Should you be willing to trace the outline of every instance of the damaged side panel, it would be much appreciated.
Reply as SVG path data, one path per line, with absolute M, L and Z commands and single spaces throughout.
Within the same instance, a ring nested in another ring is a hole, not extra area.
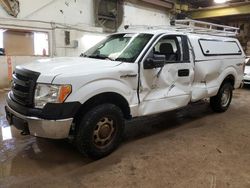
M 140 89 L 139 94 L 141 103 L 140 103 L 138 111 L 139 115 L 147 115 L 167 111 L 176 109 L 185 106 L 190 102 L 191 98 L 191 89 L 194 78 L 193 62 L 188 59 L 183 60 L 184 52 L 189 53 L 189 50 L 184 50 L 184 44 L 185 37 L 179 35 L 175 36 L 171 35 L 172 36 L 163 36 L 154 44 L 145 57 L 141 64 Z M 170 55 L 166 53 L 166 62 L 164 66 L 159 68 L 145 69 L 143 67 L 143 63 L 148 57 L 152 57 L 153 54 L 164 54 L 164 47 L 168 48 L 173 53 Z M 167 59 L 168 57 L 172 58 L 171 55 L 176 53 L 176 57 L 171 60 Z M 192 56 L 191 52 L 184 57 Z

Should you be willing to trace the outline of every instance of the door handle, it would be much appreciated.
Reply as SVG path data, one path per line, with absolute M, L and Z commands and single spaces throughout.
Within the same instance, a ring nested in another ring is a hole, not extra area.
M 190 69 L 181 69 L 179 70 L 178 71 L 178 76 L 181 77 L 185 77 L 189 76 L 190 71 L 188 70 Z

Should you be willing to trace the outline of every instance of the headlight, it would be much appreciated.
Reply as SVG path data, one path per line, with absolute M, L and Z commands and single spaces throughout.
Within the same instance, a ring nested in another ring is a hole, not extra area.
M 42 108 L 48 103 L 63 103 L 72 91 L 71 85 L 59 85 L 41 84 L 37 84 L 35 92 L 34 101 L 36 109 L 37 108 Z

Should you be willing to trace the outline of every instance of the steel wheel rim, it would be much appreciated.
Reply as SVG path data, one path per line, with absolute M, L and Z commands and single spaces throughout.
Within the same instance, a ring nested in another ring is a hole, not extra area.
M 113 119 L 108 117 L 102 117 L 97 123 L 94 130 L 93 135 L 93 141 L 95 146 L 99 148 L 101 148 L 105 147 L 110 144 L 114 137 L 115 130 L 115 124 Z
M 222 94 L 221 101 L 221 105 L 224 107 L 226 107 L 228 104 L 229 103 L 231 94 L 229 89 L 225 89 Z

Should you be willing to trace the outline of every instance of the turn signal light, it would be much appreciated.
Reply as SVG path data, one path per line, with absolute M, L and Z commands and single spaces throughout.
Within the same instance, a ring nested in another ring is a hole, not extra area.
M 58 98 L 60 103 L 63 103 L 72 91 L 71 85 L 62 85 L 60 88 L 59 97 L 60 98 Z

